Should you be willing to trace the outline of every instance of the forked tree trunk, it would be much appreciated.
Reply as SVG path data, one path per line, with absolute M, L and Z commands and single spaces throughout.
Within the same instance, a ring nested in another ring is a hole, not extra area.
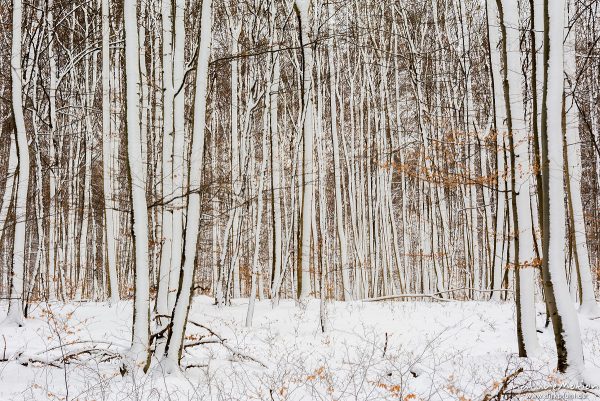
M 191 301 L 200 221 L 200 202 L 201 198 L 200 189 L 203 168 L 204 138 L 208 81 L 208 65 L 210 56 L 212 23 L 211 16 L 212 7 L 211 0 L 203 0 L 202 4 L 201 21 L 199 40 L 198 61 L 196 69 L 196 76 L 194 108 L 194 119 L 189 176 L 187 214 L 185 231 L 184 252 L 182 260 L 182 272 L 172 317 L 172 324 L 167 343 L 166 356 L 166 370 L 172 372 L 179 364 L 181 359 L 185 329 Z

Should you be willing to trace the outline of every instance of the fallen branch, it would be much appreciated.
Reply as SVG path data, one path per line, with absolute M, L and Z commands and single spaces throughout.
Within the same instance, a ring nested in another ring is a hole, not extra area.
M 448 302 L 452 302 L 456 300 L 444 298 L 440 295 L 461 291 L 466 291 L 483 292 L 487 293 L 492 292 L 514 292 L 513 290 L 507 289 L 479 289 L 467 287 L 462 287 L 426 294 L 422 293 L 418 294 L 399 294 L 370 298 L 362 299 L 361 302 L 372 302 L 404 298 L 428 298 L 437 301 Z
M 206 364 L 190 364 L 188 365 L 184 365 L 183 368 L 185 370 L 193 368 L 204 368 L 209 366 Z
M 459 288 L 451 289 L 434 293 L 436 295 L 438 295 L 446 293 L 450 293 L 465 290 L 477 292 L 489 293 L 496 292 L 513 292 L 514 294 L 514 290 L 508 289 L 478 289 L 470 287 L 461 287 Z
M 446 299 L 441 297 L 434 294 L 395 294 L 397 295 L 392 295 L 372 298 L 362 299 L 361 302 L 374 302 L 394 299 L 407 298 L 427 298 L 432 299 L 437 301 L 448 302 L 452 302 L 455 300 Z
M 504 393 L 507 397 L 512 398 L 516 396 L 531 394 L 537 394 L 549 392 L 554 395 L 556 395 L 558 391 L 568 391 L 572 392 L 588 394 L 596 396 L 600 396 L 599 394 L 589 389 L 584 387 L 581 388 L 565 387 L 558 386 L 556 387 L 540 388 L 530 389 L 519 391 L 509 391 Z
M 218 339 L 212 339 L 209 337 L 207 338 L 202 338 L 199 340 L 191 342 L 184 344 L 184 348 L 192 347 L 205 344 L 218 343 L 222 343 L 222 340 Z
M 488 393 L 484 396 L 483 401 L 489 401 L 493 400 L 502 401 L 504 394 L 511 394 L 506 391 L 508 386 L 517 376 L 523 372 L 523 368 L 520 368 L 515 371 L 502 379 L 500 388 L 498 392 L 494 395 Z M 494 389 L 498 387 L 497 384 L 494 387 Z
M 225 343 L 221 344 L 230 351 L 235 356 L 252 361 L 260 365 L 265 368 L 267 368 L 267 364 L 254 357 L 239 350 L 230 346 Z
M 118 358 L 124 358 L 121 354 L 109 350 L 105 348 L 100 348 L 93 347 L 89 348 L 86 348 L 74 350 L 54 357 L 44 357 L 43 354 L 48 354 L 47 350 L 35 355 L 20 355 L 17 359 L 21 365 L 26 366 L 30 364 L 30 363 L 46 365 L 54 367 L 61 368 L 61 364 L 66 364 L 70 363 L 74 360 L 78 360 L 79 356 L 87 354 L 90 355 L 94 354 L 102 356 L 102 361 L 105 361 Z
M 223 338 L 211 329 L 199 323 L 189 320 L 188 322 L 195 326 L 202 328 L 208 331 L 210 335 L 216 338 L 216 340 L 209 341 L 210 337 L 209 338 L 201 339 L 193 343 L 188 344 L 187 346 L 191 346 L 195 345 L 204 344 L 216 343 L 220 344 L 228 350 L 235 356 L 240 357 L 238 358 L 249 360 L 258 364 L 267 369 L 267 364 L 257 358 L 243 352 L 238 349 L 231 346 L 226 343 L 227 339 Z
M 187 322 L 195 326 L 202 328 L 206 330 L 212 335 L 223 341 L 224 341 L 221 336 L 220 336 L 212 330 L 206 326 L 202 324 L 189 320 Z

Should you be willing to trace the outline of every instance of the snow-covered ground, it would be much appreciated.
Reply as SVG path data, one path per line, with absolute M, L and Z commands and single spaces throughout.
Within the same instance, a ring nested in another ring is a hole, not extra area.
M 570 385 L 555 372 L 555 353 L 551 328 L 543 329 L 543 315 L 537 315 L 543 353 L 536 359 L 518 359 L 513 303 L 471 302 L 360 302 L 328 304 L 328 332 L 321 334 L 318 299 L 301 304 L 285 299 L 274 309 L 269 301 L 257 302 L 253 328 L 244 328 L 247 300 L 236 300 L 232 306 L 217 308 L 208 297 L 196 297 L 190 314 L 186 343 L 207 342 L 189 347 L 182 363 L 188 367 L 183 374 L 164 376 L 157 362 L 147 375 L 129 366 L 126 373 L 121 369 L 131 335 L 131 303 L 125 301 L 111 307 L 105 303 L 34 304 L 24 327 L 0 327 L 0 358 L 9 362 L 0 362 L 0 401 L 19 400 L 220 400 L 484 400 L 486 396 L 494 397 L 501 391 L 516 399 L 515 392 L 527 392 L 518 399 L 600 399 L 590 392 L 564 390 L 536 391 L 543 388 Z M 600 321 L 580 318 L 588 378 L 600 380 Z M 1 304 L 0 317 L 6 313 L 6 304 Z

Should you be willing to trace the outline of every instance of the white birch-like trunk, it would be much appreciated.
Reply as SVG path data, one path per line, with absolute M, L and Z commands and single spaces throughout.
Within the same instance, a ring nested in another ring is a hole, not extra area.
M 171 316 L 174 297 L 177 288 L 174 276 L 179 276 L 173 271 L 174 267 L 172 260 L 173 224 L 173 206 L 169 202 L 173 195 L 173 154 L 174 124 L 173 120 L 174 106 L 173 63 L 173 44 L 171 0 L 162 0 L 161 4 L 162 30 L 162 75 L 163 97 L 162 112 L 163 116 L 162 149 L 162 197 L 163 201 L 162 210 L 162 238 L 156 307 L 158 330 L 163 330 L 167 323 L 167 319 L 163 316 Z M 166 344 L 164 337 L 157 338 L 156 355 L 161 356 L 164 352 Z
M 10 141 L 9 156 L 6 174 L 6 178 L 4 192 L 0 206 L 0 240 L 2 239 L 5 226 L 6 228 L 6 221 L 13 197 L 13 190 L 18 164 L 18 159 L 16 141 L 12 134 L 10 134 Z
M 15 122 L 16 132 L 15 131 L 18 157 L 18 176 L 15 209 L 15 227 L 12 257 L 12 267 L 10 285 L 10 296 L 8 312 L 5 322 L 15 324 L 19 326 L 23 326 L 23 315 L 24 299 L 23 299 L 26 245 L 26 224 L 29 180 L 29 150 L 23 110 L 23 93 L 21 60 L 22 38 L 22 21 L 23 5 L 22 0 L 13 0 L 12 27 L 11 68 L 12 94 L 12 105 Z
M 328 26 L 328 30 L 330 38 L 327 45 L 328 51 L 329 82 L 330 94 L 331 123 L 333 159 L 334 165 L 335 206 L 336 225 L 340 250 L 340 267 L 342 276 L 343 292 L 343 300 L 350 300 L 353 298 L 349 272 L 350 268 L 348 260 L 347 241 L 345 233 L 341 186 L 342 174 L 340 162 L 340 157 L 337 121 L 336 86 L 337 82 L 336 65 L 334 61 L 334 32 L 332 19 L 334 18 L 333 3 L 328 1 L 328 16 L 330 19 Z
M 231 280 L 233 287 L 233 297 L 238 298 L 241 296 L 240 291 L 240 272 L 239 268 L 240 236 L 241 225 L 239 208 L 241 208 L 242 177 L 241 172 L 242 167 L 241 165 L 244 158 L 240 149 L 240 138 L 238 117 L 239 107 L 238 81 L 239 77 L 239 61 L 235 57 L 231 62 L 231 178 L 233 197 L 232 207 L 233 211 L 232 235 Z M 235 56 L 239 51 L 239 41 L 242 25 L 241 19 L 230 27 L 231 33 L 231 51 Z
M 48 0 L 48 6 L 47 23 L 50 30 L 48 46 L 49 78 L 48 96 L 49 104 L 50 125 L 48 145 L 49 149 L 48 154 L 52 167 L 49 171 L 49 192 L 50 202 L 48 220 L 48 234 L 49 238 L 48 255 L 48 297 L 50 301 L 56 299 L 57 278 L 56 254 L 57 230 L 57 206 L 56 183 L 58 164 L 56 157 L 55 141 L 57 141 L 55 135 L 58 122 L 56 110 L 57 70 L 57 62 L 54 50 L 54 11 L 53 0 Z
M 548 226 L 544 227 L 549 238 L 545 255 L 549 276 L 544 278 L 552 283 L 553 293 L 557 315 L 553 320 L 555 334 L 559 355 L 559 372 L 567 371 L 578 377 L 583 373 L 584 364 L 580 330 L 578 317 L 571 301 L 565 272 L 565 220 L 562 121 L 564 59 L 563 50 L 565 11 L 565 1 L 545 0 L 544 8 L 545 30 L 548 53 L 544 56 L 546 70 L 544 82 L 545 86 L 544 101 L 547 135 L 547 152 L 548 160 L 541 161 L 549 165 L 549 176 L 545 177 L 548 201 L 544 206 Z
M 81 268 L 84 272 L 89 269 L 88 252 L 88 236 L 89 222 L 91 214 L 90 207 L 91 190 L 92 168 L 92 122 L 90 113 L 86 113 L 84 129 L 84 138 L 85 144 L 84 149 L 85 153 L 84 158 L 84 177 L 82 215 L 81 220 L 81 227 L 79 243 L 79 269 L 77 273 L 76 280 L 81 278 Z M 86 109 L 91 109 L 93 102 L 93 95 L 88 94 L 93 93 L 92 85 L 89 74 L 90 64 L 89 57 L 86 57 L 84 64 L 84 83 L 87 96 L 84 97 L 83 104 Z M 78 285 L 76 292 L 76 299 L 81 299 L 83 286 Z M 88 36 L 88 17 L 85 11 L 86 38 Z M 95 248 L 91 247 L 92 251 Z
M 503 137 L 505 129 L 505 117 L 506 119 L 501 82 L 501 63 L 499 51 L 500 41 L 500 37 L 497 28 L 499 26 L 498 17 L 498 12 L 496 4 L 496 0 L 487 0 L 487 11 L 489 30 L 489 37 L 490 55 L 492 67 L 494 104 L 495 104 L 497 145 L 497 166 L 498 190 L 505 188 L 504 146 Z M 492 291 L 491 299 L 499 302 L 501 295 L 502 276 L 504 263 L 504 238 L 506 202 L 504 192 L 498 191 L 497 193 L 495 235 L 492 278 Z
M 565 86 L 566 136 L 568 167 L 568 175 L 570 183 L 570 192 L 573 215 L 572 216 L 575 246 L 575 260 L 578 265 L 579 281 L 581 288 L 581 295 L 579 312 L 583 315 L 589 317 L 600 317 L 600 309 L 596 301 L 595 297 L 589 257 L 581 189 L 582 167 L 579 127 L 579 110 L 574 97 L 575 83 L 577 78 L 575 41 L 576 37 L 576 29 L 574 27 L 568 30 L 564 48 L 564 53 L 565 60 L 564 65 L 566 78 Z M 569 0 L 568 4 L 570 17 L 576 13 L 574 0 Z M 565 20 L 568 24 L 569 17 Z
M 218 197 L 213 192 L 211 206 L 211 212 L 213 213 L 212 232 L 212 258 L 211 256 L 212 268 L 211 293 L 215 295 L 219 286 L 217 281 L 219 276 L 219 226 L 220 220 L 217 215 L 220 209 Z M 211 138 L 211 147 L 210 151 L 211 157 L 211 176 L 215 177 L 217 173 L 217 161 L 218 157 L 217 152 L 217 141 L 214 134 Z M 217 124 L 216 118 L 211 119 L 211 131 L 215 133 L 215 128 Z
M 269 113 L 268 99 L 264 112 L 263 134 L 262 143 L 262 160 L 260 168 L 257 198 L 256 222 L 254 232 L 254 249 L 252 261 L 251 280 L 251 284 L 247 314 L 245 323 L 247 327 L 251 327 L 254 312 L 254 308 L 257 292 L 258 285 L 257 280 L 260 280 L 259 252 L 260 250 L 260 235 L 262 223 L 263 198 L 264 178 L 266 173 L 268 146 L 267 147 Z
M 174 90 L 173 109 L 173 124 L 172 191 L 173 202 L 171 203 L 172 209 L 172 228 L 171 271 L 169 277 L 169 287 L 168 304 L 170 309 L 174 306 L 179 280 L 180 272 L 179 268 L 182 264 L 184 211 L 185 205 L 184 190 L 185 184 L 184 180 L 185 160 L 185 102 L 184 78 L 185 68 L 185 30 L 184 17 L 186 0 L 175 0 L 175 12 L 173 62 L 173 86 Z
M 149 310 L 150 312 L 148 237 L 148 214 L 145 187 L 145 183 L 139 116 L 140 109 L 139 94 L 140 75 L 139 66 L 139 48 L 137 18 L 137 0 L 124 0 L 125 58 L 126 100 L 127 150 L 132 206 L 132 233 L 134 240 L 135 279 L 134 314 L 132 342 L 131 353 L 136 362 L 143 363 L 147 361 L 149 342 Z
M 519 266 L 519 282 L 520 309 L 523 344 L 529 357 L 536 355 L 540 349 L 537 337 L 535 318 L 535 257 L 533 235 L 530 188 L 533 183 L 532 178 L 533 171 L 529 153 L 529 135 L 525 120 L 521 76 L 520 44 L 519 25 L 519 12 L 517 3 L 503 0 L 504 22 L 506 29 L 507 69 L 506 74 L 509 86 L 510 114 L 514 147 L 515 167 L 515 181 L 514 196 L 516 196 L 516 209 L 518 224 L 518 237 L 519 245 L 516 259 Z
M 113 303 L 118 302 L 120 298 L 119 293 L 119 285 L 117 273 L 114 222 L 115 220 L 113 198 L 112 170 L 113 146 L 113 136 L 111 133 L 111 120 L 110 77 L 110 50 L 109 46 L 110 26 L 110 15 L 109 0 L 102 0 L 102 129 L 103 171 L 103 183 L 105 210 L 104 215 L 104 230 L 106 250 L 105 253 L 109 275 L 110 293 L 110 298 Z
M 187 319 L 191 300 L 200 222 L 200 203 L 201 199 L 200 188 L 202 176 L 206 114 L 208 79 L 208 67 L 210 55 L 212 22 L 211 17 L 212 0 L 203 0 L 202 5 L 201 22 L 199 42 L 198 63 L 196 70 L 196 80 L 194 110 L 194 119 L 189 177 L 189 198 L 187 207 L 186 220 L 182 276 L 172 316 L 172 327 L 167 347 L 166 365 L 167 371 L 173 371 L 180 362 Z
M 276 298 L 280 287 L 282 266 L 283 248 L 282 240 L 283 232 L 281 209 L 282 195 L 282 182 L 281 177 L 283 166 L 280 157 L 280 142 L 278 126 L 278 98 L 280 75 L 280 62 L 279 53 L 273 53 L 271 56 L 271 65 L 272 71 L 269 89 L 269 100 L 271 155 L 271 177 L 272 199 L 273 227 L 273 260 L 271 290 L 271 297 Z M 275 2 L 271 2 L 270 9 L 270 20 L 271 36 L 270 47 L 273 48 L 273 44 L 277 42 L 277 31 L 275 25 L 275 12 L 276 14 Z
M 302 187 L 301 232 L 300 254 L 301 262 L 298 267 L 299 279 L 299 290 L 297 295 L 299 299 L 307 298 L 311 293 L 310 268 L 311 242 L 311 230 L 314 177 L 313 165 L 314 107 L 312 96 L 312 85 L 313 55 L 312 46 L 309 42 L 309 10 L 310 0 L 294 0 L 300 24 L 300 37 L 303 55 L 302 71 L 303 103 L 303 116 L 302 137 L 303 141 L 302 180 Z

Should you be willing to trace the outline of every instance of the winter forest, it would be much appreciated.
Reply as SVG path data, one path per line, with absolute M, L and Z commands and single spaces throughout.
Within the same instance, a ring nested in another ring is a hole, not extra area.
M 11 0 L 0 0 L 0 400 L 337 400 L 479 400 L 600 399 L 600 197 L 600 3 L 596 0 Z

